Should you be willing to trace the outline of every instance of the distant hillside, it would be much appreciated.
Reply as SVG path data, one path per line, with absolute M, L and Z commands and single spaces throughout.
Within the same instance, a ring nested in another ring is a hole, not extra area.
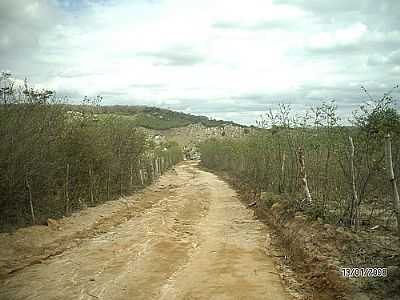
M 136 126 L 158 130 L 163 130 L 175 128 L 185 127 L 191 124 L 201 124 L 206 127 L 222 127 L 230 125 L 245 128 L 246 126 L 229 121 L 217 120 L 211 119 L 205 116 L 199 116 L 155 107 L 139 106 L 125 106 L 118 105 L 114 106 L 101 106 L 97 108 L 97 114 L 113 114 L 129 118 Z
M 74 105 L 67 105 L 66 108 L 71 111 L 78 111 L 80 112 L 89 111 L 95 115 L 100 120 L 104 118 L 113 117 L 127 121 L 128 123 L 141 129 L 152 139 L 157 143 L 165 141 L 175 142 L 182 146 L 192 148 L 199 143 L 209 138 L 239 138 L 253 132 L 256 128 L 234 123 L 230 121 L 216 120 L 203 116 L 198 116 L 155 107 L 137 106 L 123 106 L 119 105 L 113 106 L 96 106 Z

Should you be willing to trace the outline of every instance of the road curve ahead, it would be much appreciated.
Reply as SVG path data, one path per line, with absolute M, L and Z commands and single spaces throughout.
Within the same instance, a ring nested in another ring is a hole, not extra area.
M 34 264 L 12 274 L 0 282 L 0 299 L 102 299 L 106 300 L 119 299 L 247 299 L 266 299 L 281 300 L 292 299 L 283 286 L 270 257 L 267 241 L 268 232 L 266 227 L 253 217 L 253 212 L 242 204 L 234 190 L 226 183 L 213 174 L 199 169 L 196 162 L 186 162 L 179 165 L 146 190 L 138 201 L 152 201 L 154 205 L 145 208 L 136 216 L 84 241 L 60 254 L 49 258 L 39 264 Z

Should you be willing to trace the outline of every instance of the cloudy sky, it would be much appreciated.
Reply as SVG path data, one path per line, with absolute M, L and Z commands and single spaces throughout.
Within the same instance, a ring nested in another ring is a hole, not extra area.
M 400 0 L 338 0 L 332 1 L 308 0 L 107 0 L 0 0 L 0 69 L 11 71 L 16 78 L 28 77 L 34 85 L 56 90 L 60 95 L 68 95 L 72 101 L 78 101 L 85 95 L 93 96 L 99 94 L 104 97 L 104 104 L 152 105 L 254 125 L 259 114 L 278 103 L 290 103 L 298 111 L 326 100 L 335 99 L 344 118 L 366 98 L 359 86 L 364 85 L 373 97 L 378 97 L 395 85 L 400 83 Z

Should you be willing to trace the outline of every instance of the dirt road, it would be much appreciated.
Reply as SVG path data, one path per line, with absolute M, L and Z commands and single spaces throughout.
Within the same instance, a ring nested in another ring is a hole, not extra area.
M 195 162 L 186 162 L 176 167 L 138 197 L 125 200 L 127 204 L 117 212 L 99 208 L 94 212 L 112 215 L 100 216 L 109 220 L 94 234 L 86 227 L 86 235 L 79 234 L 79 243 L 75 241 L 53 255 L 48 255 L 37 263 L 33 261 L 3 277 L 0 283 L 0 299 L 176 299 L 292 299 L 283 287 L 269 254 L 268 233 L 264 225 L 253 217 L 253 212 L 242 204 L 233 190 L 223 181 L 213 174 L 200 170 Z M 122 220 L 118 217 L 123 209 L 133 211 Z M 57 228 L 52 235 L 60 235 L 61 228 Z M 46 245 L 41 245 L 40 251 L 46 251 Z M 69 226 L 67 220 L 59 226 Z M 76 236 L 68 241 L 77 240 Z M 50 233 L 44 231 L 43 236 Z M 150 204 L 140 206 L 146 202 Z

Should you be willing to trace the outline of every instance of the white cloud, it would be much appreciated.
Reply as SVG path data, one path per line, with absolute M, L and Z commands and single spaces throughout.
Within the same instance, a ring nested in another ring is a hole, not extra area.
M 280 101 L 312 103 L 322 98 L 338 97 L 339 102 L 351 101 L 352 105 L 360 101 L 359 85 L 386 82 L 391 85 L 398 76 L 399 59 L 396 51 L 400 46 L 400 29 L 394 18 L 389 17 L 387 23 L 373 17 L 382 10 L 389 10 L 386 6 L 376 10 L 367 10 L 369 5 L 361 5 L 362 14 L 344 1 L 331 6 L 331 10 L 326 10 L 316 1 L 278 1 L 284 4 L 263 0 L 236 1 L 140 0 L 132 1 L 96 0 L 74 1 L 60 0 L 0 1 L 0 67 L 10 69 L 18 75 L 31 77 L 37 84 L 77 98 L 87 95 L 104 94 L 106 103 L 143 104 L 154 104 L 217 115 L 245 122 L 254 117 L 254 112 L 269 104 Z M 356 84 L 349 88 L 348 82 Z
M 357 23 L 345 28 L 338 29 L 330 32 L 320 32 L 312 36 L 309 41 L 310 47 L 319 49 L 322 48 L 332 48 L 340 46 L 345 46 L 354 45 L 358 44 L 363 37 L 364 37 L 367 32 L 367 26 L 361 23 Z

